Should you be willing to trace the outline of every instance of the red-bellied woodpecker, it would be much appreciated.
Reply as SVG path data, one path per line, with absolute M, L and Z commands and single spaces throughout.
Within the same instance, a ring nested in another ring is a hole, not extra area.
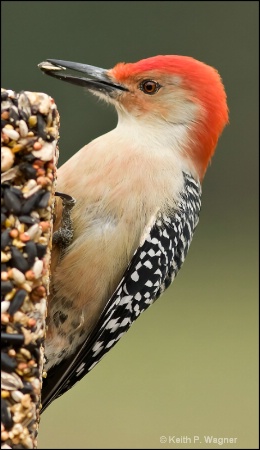
M 51 59 L 39 65 L 44 72 L 59 79 L 82 86 L 115 106 L 118 114 L 118 124 L 115 129 L 86 145 L 58 170 L 58 190 L 76 199 L 75 206 L 71 209 L 72 239 L 66 242 L 67 231 L 61 218 L 66 209 L 58 198 L 56 228 L 59 237 L 53 251 L 51 292 L 48 308 L 48 326 L 46 342 L 46 368 L 48 375 L 43 387 L 43 408 L 71 387 L 86 374 L 121 337 L 141 313 L 158 298 L 174 279 L 186 256 L 198 220 L 201 202 L 201 183 L 219 137 L 228 120 L 226 96 L 220 77 L 215 69 L 190 57 L 165 55 L 153 57 L 129 64 L 119 63 L 111 71 L 83 64 Z M 67 75 L 67 68 L 85 73 L 89 78 Z

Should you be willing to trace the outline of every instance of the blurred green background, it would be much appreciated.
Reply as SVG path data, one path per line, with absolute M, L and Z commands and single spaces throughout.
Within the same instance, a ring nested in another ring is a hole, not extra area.
M 36 65 L 47 58 L 63 59 L 109 68 L 119 61 L 133 62 L 156 54 L 178 54 L 189 55 L 216 67 L 222 76 L 227 92 L 230 111 L 230 125 L 225 129 L 204 182 L 201 218 L 187 260 L 173 285 L 161 299 L 142 315 L 125 336 L 91 373 L 64 396 L 54 402 L 42 416 L 38 448 L 218 448 L 220 445 L 205 445 L 204 436 L 237 438 L 236 444 L 225 445 L 221 448 L 258 448 L 258 215 L 258 2 L 203 1 L 117 1 L 22 2 L 2 1 L 2 87 L 17 90 L 43 91 L 53 96 L 61 113 L 60 165 L 86 143 L 116 126 L 116 115 L 112 108 L 102 104 L 80 88 L 44 76 Z M 192 443 L 173 444 L 172 436 L 191 438 Z M 199 436 L 201 443 L 193 443 L 193 435 Z M 160 443 L 160 436 L 166 436 L 168 442 Z

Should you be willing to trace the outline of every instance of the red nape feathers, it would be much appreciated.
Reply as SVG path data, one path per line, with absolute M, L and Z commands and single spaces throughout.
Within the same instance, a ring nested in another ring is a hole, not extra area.
M 161 74 L 176 75 L 181 78 L 181 85 L 186 89 L 190 91 L 194 102 L 198 102 L 202 107 L 203 114 L 200 122 L 194 127 L 193 134 L 197 142 L 197 148 L 193 149 L 192 157 L 197 160 L 201 179 L 204 175 L 209 162 L 214 152 L 219 137 L 224 127 L 228 121 L 228 110 L 225 90 L 220 77 L 216 69 L 197 60 L 191 57 L 176 55 L 161 55 L 141 60 L 135 63 L 119 63 L 110 72 L 118 82 L 123 83 L 139 74 L 143 76 L 155 77 Z

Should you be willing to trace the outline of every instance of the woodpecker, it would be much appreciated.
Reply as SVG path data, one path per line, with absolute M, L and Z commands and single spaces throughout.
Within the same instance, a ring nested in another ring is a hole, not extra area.
M 48 323 L 45 348 L 47 378 L 43 381 L 42 411 L 55 399 L 64 393 L 92 369 L 126 332 L 139 315 L 155 301 L 173 281 L 184 261 L 199 219 L 201 203 L 201 184 L 219 138 L 228 120 L 228 110 L 225 91 L 220 76 L 215 69 L 191 57 L 174 55 L 161 55 L 141 60 L 135 63 L 118 63 L 114 68 L 107 70 L 80 63 L 51 59 L 39 64 L 40 69 L 48 75 L 83 87 L 115 107 L 118 115 L 118 123 L 115 129 L 89 143 L 58 169 L 57 189 L 66 196 L 57 200 L 55 229 L 59 236 L 53 247 L 51 288 L 48 304 Z M 66 197 L 69 203 L 70 221 L 74 233 L 67 230 L 63 218 L 66 210 Z M 67 69 L 85 74 L 84 77 L 69 74 Z M 70 233 L 71 239 L 62 241 Z

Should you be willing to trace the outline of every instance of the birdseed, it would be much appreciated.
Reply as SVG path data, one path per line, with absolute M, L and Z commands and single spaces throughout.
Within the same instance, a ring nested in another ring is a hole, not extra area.
M 25 92 L 17 93 L 11 90 L 1 89 L 1 242 L 1 318 L 2 330 L 1 334 L 2 398 L 1 415 L 2 419 L 1 434 L 2 449 L 15 448 L 36 448 L 41 400 L 40 396 L 41 392 L 44 352 L 45 322 L 47 307 L 47 297 L 49 290 L 49 266 L 53 223 L 54 199 L 56 180 L 56 167 L 58 158 L 59 116 L 56 106 L 52 98 L 42 93 Z

